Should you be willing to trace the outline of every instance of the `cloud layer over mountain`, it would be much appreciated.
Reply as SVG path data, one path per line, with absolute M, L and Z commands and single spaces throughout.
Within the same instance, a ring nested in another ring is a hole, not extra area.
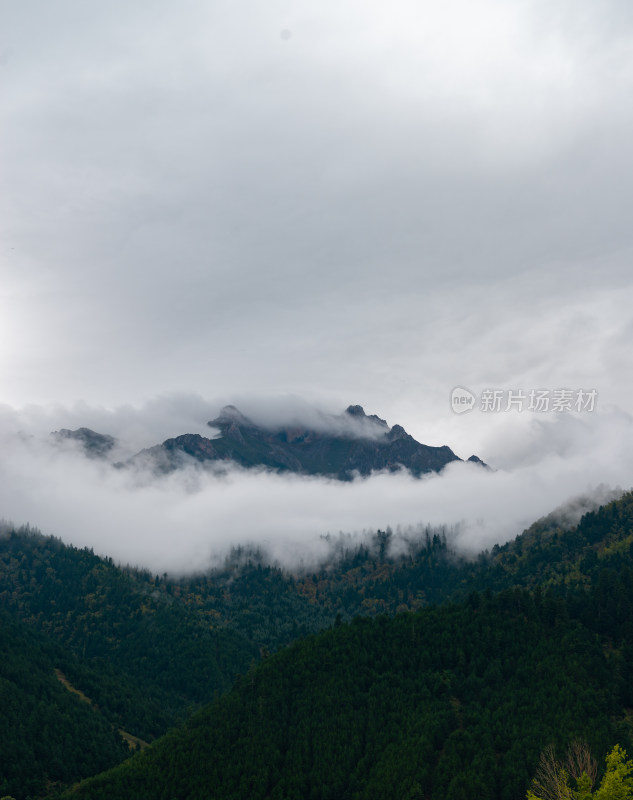
M 19 523 L 28 522 L 67 541 L 158 572 L 201 570 L 223 558 L 232 545 L 251 543 L 263 546 L 272 556 L 291 566 L 318 558 L 327 551 L 320 537 L 327 534 L 356 533 L 388 527 L 418 528 L 426 524 L 459 526 L 458 546 L 469 553 L 514 537 L 533 521 L 581 493 L 605 493 L 603 484 L 633 486 L 633 457 L 627 444 L 633 430 L 631 417 L 600 417 L 593 426 L 585 426 L 580 417 L 560 416 L 531 425 L 531 435 L 512 441 L 505 431 L 495 448 L 507 461 L 495 472 L 472 464 L 452 463 L 440 474 L 417 480 L 406 474 L 380 474 L 350 483 L 246 470 L 203 470 L 192 467 L 161 477 L 139 470 L 116 470 L 106 461 L 86 459 L 74 443 L 56 444 L 43 431 L 52 428 L 52 414 L 32 409 L 25 418 L 5 410 L 0 471 L 0 506 L 3 516 Z M 82 408 L 85 419 L 104 423 L 104 432 L 140 431 L 143 420 L 148 445 L 166 425 L 166 413 L 192 426 L 196 418 L 202 427 L 209 405 L 195 398 L 170 398 L 148 405 L 147 410 L 126 408 L 114 413 Z M 72 426 L 78 409 L 54 414 Z M 40 427 L 30 436 L 25 435 L 26 425 L 39 417 Z
M 292 539 L 379 525 L 467 518 L 476 542 L 508 535 L 566 498 L 598 483 L 633 484 L 627 447 L 631 435 L 633 198 L 633 10 L 626 0 L 452 0 L 299 4 L 290 0 L 255 0 L 247 7 L 222 0 L 112 2 L 96 6 L 69 0 L 4 3 L 0 31 L 0 166 L 0 434 L 3 438 L 0 515 L 28 521 L 126 559 L 187 566 L 207 557 L 209 546 L 248 536 Z M 129 487 L 121 477 L 13 437 L 84 425 L 119 437 L 134 451 L 184 432 L 207 433 L 206 423 L 226 402 L 270 420 L 302 405 L 331 414 L 357 402 L 431 446 L 448 444 L 462 459 L 475 452 L 500 471 L 488 476 L 462 468 L 420 484 L 390 475 L 348 488 L 320 481 L 293 482 L 263 474 L 207 480 L 187 473 L 158 489 Z M 473 391 L 597 391 L 596 412 L 533 415 L 516 409 L 454 415 L 448 401 L 455 385 Z

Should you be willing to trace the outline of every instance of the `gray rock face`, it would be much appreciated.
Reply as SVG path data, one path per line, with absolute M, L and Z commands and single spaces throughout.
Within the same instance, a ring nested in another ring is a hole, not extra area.
M 389 426 L 385 420 L 375 415 L 367 415 L 361 405 L 350 405 L 342 415 L 324 417 L 319 429 L 294 424 L 266 427 L 248 418 L 234 406 L 226 406 L 208 425 L 221 433 L 218 438 L 208 438 L 199 434 L 183 434 L 141 451 L 126 462 L 114 466 L 148 468 L 158 473 L 170 472 L 189 464 L 236 464 L 246 468 L 265 468 L 280 472 L 325 476 L 342 480 L 352 480 L 356 475 L 367 476 L 373 472 L 405 470 L 416 477 L 432 472 L 439 472 L 450 462 L 461 461 L 448 446 L 434 447 L 417 442 L 401 425 Z M 79 441 L 88 457 L 107 458 L 116 443 L 115 438 L 84 428 L 73 431 L 63 429 L 52 434 L 59 439 Z M 485 465 L 476 455 L 467 460 Z
M 342 415 L 331 420 L 331 430 L 318 430 L 291 425 L 268 428 L 255 423 L 233 406 L 226 406 L 215 420 L 208 422 L 209 426 L 220 431 L 220 438 L 208 439 L 199 435 L 188 434 L 171 439 L 145 453 L 155 452 L 163 468 L 178 468 L 184 458 L 201 462 L 233 462 L 245 468 L 267 468 L 282 472 L 333 477 L 342 480 L 350 480 L 356 475 L 366 476 L 375 471 L 395 471 L 403 469 L 417 477 L 430 472 L 439 472 L 446 464 L 460 460 L 448 446 L 434 447 L 419 443 L 398 424 L 390 428 L 386 421 L 375 415 L 367 416 L 361 405 L 350 405 Z
M 74 441 L 79 443 L 88 457 L 95 458 L 102 458 L 107 456 L 116 444 L 115 438 L 109 435 L 98 433 L 88 428 L 83 427 L 75 430 L 63 429 L 53 432 L 51 435 L 59 441 Z

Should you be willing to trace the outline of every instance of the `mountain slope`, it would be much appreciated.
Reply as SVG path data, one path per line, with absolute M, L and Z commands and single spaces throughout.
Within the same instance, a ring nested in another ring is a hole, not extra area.
M 445 532 L 430 530 L 406 550 L 388 530 L 355 545 L 344 537 L 333 541 L 331 558 L 321 566 L 294 574 L 265 563 L 257 554 L 238 548 L 222 570 L 176 580 L 118 568 L 109 560 L 26 530 L 0 537 L 0 604 L 13 618 L 37 628 L 63 645 L 69 658 L 56 664 L 76 687 L 93 699 L 108 724 L 150 740 L 185 716 L 188 708 L 210 700 L 229 687 L 236 673 L 244 674 L 258 659 L 303 636 L 356 615 L 394 614 L 432 604 L 462 597 L 467 628 L 489 603 L 488 594 L 520 584 L 535 593 L 533 599 L 507 592 L 494 612 L 500 630 L 519 608 L 526 620 L 556 621 L 560 641 L 580 629 L 583 638 L 569 645 L 579 658 L 599 636 L 604 646 L 605 690 L 610 695 L 611 712 L 594 714 L 592 726 L 613 726 L 613 715 L 622 718 L 633 705 L 633 495 L 629 494 L 585 516 L 571 528 L 555 516 L 538 522 L 514 541 L 470 561 L 456 555 Z M 496 672 L 468 673 L 474 650 L 465 651 L 451 685 L 485 687 L 497 680 Z M 542 676 L 559 684 L 538 644 L 532 657 L 527 650 L 523 655 Z M 451 693 L 453 711 L 463 707 L 464 699 L 458 691 Z M 457 625 L 450 635 L 459 642 L 471 635 Z M 577 680 L 567 667 L 564 682 Z M 372 658 L 378 665 L 384 656 L 377 653 Z M 502 634 L 497 645 L 506 652 Z M 282 706 L 295 701 L 276 698 Z M 575 691 L 583 693 L 584 677 Z M 277 664 L 276 655 L 264 664 Z M 472 758 L 479 758 L 473 744 Z
M 70 681 L 95 701 L 114 723 L 142 739 L 150 740 L 184 717 L 190 707 L 205 702 L 229 688 L 236 673 L 245 671 L 258 653 L 257 648 L 237 632 L 215 628 L 207 615 L 192 612 L 168 591 L 159 591 L 160 579 L 149 574 L 123 570 L 87 550 L 64 545 L 58 540 L 27 531 L 14 531 L 0 537 L 0 607 L 17 619 L 54 638 L 77 657 L 68 671 Z
M 80 446 L 84 454 L 91 458 L 104 458 L 112 451 L 116 444 L 115 438 L 109 435 L 100 434 L 86 427 L 82 427 L 76 430 L 62 429 L 51 434 L 53 438 L 62 443 L 68 441 L 76 443 Z
M 230 694 L 197 715 L 185 726 L 105 775 L 86 781 L 71 796 L 87 800 L 186 797 L 190 800 L 281 798 L 297 799 L 429 798 L 439 800 L 477 797 L 522 800 L 542 747 L 552 741 L 562 745 L 575 737 L 585 737 L 597 752 L 603 752 L 625 732 L 612 722 L 618 677 L 591 633 L 569 620 L 564 608 L 517 591 L 472 605 L 437 608 L 394 618 L 360 619 L 301 642 L 271 658 L 242 678 Z
M 620 571 L 633 566 L 633 492 L 626 492 L 618 499 L 584 514 L 577 525 L 569 525 L 556 513 L 536 522 L 514 540 L 503 545 L 494 547 L 486 564 L 472 575 L 473 587 L 498 590 L 512 586 L 534 588 L 538 586 L 556 591 L 571 588 L 580 589 L 597 582 L 604 571 Z
M 129 750 L 108 718 L 99 709 L 84 702 L 62 685 L 56 672 L 62 668 L 69 671 L 76 667 L 76 660 L 63 647 L 0 610 L 0 707 L 3 713 L 0 728 L 0 796 L 12 795 L 18 799 L 42 793 L 50 783 L 75 781 L 116 764 L 129 754 Z
M 515 540 L 469 559 L 455 550 L 450 531 L 428 528 L 422 535 L 405 539 L 383 530 L 357 543 L 344 537 L 330 539 L 331 555 L 321 564 L 294 574 L 270 564 L 259 554 L 239 548 L 224 570 L 184 577 L 177 582 L 182 598 L 197 598 L 198 606 L 272 650 L 300 635 L 331 624 L 338 615 L 345 621 L 359 614 L 371 616 L 417 610 L 429 604 L 466 599 L 472 592 L 499 591 L 517 586 L 533 590 L 539 588 L 559 593 L 598 584 L 611 587 L 627 580 L 628 570 L 633 569 L 633 493 L 626 493 L 619 499 L 584 515 L 578 524 L 569 524 L 559 512 L 535 523 Z M 625 589 L 609 591 L 614 603 Z M 624 611 L 620 610 L 609 619 L 622 619 Z
M 209 438 L 196 434 L 186 434 L 170 439 L 135 456 L 130 463 L 149 465 L 160 471 L 170 471 L 188 463 L 219 463 L 232 462 L 246 468 L 263 467 L 282 472 L 335 477 L 341 480 L 350 480 L 356 475 L 367 476 L 374 471 L 406 469 L 416 477 L 426 473 L 439 471 L 452 462 L 460 460 L 448 446 L 434 447 L 419 443 L 399 425 L 391 427 L 375 415 L 367 416 L 361 406 L 350 406 L 341 417 L 327 417 L 321 430 L 295 424 L 266 427 L 255 423 L 232 406 L 226 406 L 217 419 L 208 422 L 209 426 L 219 431 L 218 438 Z M 473 462 L 482 463 L 477 457 L 470 457 Z

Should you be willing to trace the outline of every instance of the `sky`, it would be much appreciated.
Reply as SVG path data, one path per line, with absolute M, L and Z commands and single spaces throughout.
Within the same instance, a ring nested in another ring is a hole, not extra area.
M 0 474 L 0 515 L 99 549 L 118 548 L 119 557 L 175 563 L 173 540 L 184 527 L 199 530 L 181 564 L 196 564 L 198 545 L 272 536 L 282 528 L 289 542 L 304 541 L 321 533 L 446 518 L 468 520 L 472 546 L 516 535 L 526 522 L 600 483 L 633 487 L 631 396 L 633 145 L 633 6 L 626 0 L 488 0 L 320 2 L 197 0 L 88 4 L 79 0 L 0 0 Z M 235 474 L 227 485 L 195 486 L 199 476 L 155 492 L 124 486 L 73 459 L 25 444 L 25 434 L 40 439 L 56 428 L 87 425 L 144 447 L 183 432 L 199 432 L 228 401 L 262 416 L 315 407 L 334 413 L 356 402 L 429 445 L 448 445 L 463 459 L 475 452 L 496 469 L 483 492 L 480 473 L 458 472 L 419 484 L 386 476 L 346 489 L 331 484 Z M 530 392 L 546 391 L 552 404 L 562 389 L 595 393 L 592 408 L 528 411 Z M 471 412 L 454 414 L 450 394 L 458 386 L 475 396 Z M 110 510 L 121 541 L 90 517 L 90 508 Z M 149 539 L 153 525 L 161 556 L 149 556 L 149 545 L 127 553 L 125 542 Z M 496 389 L 499 408 L 481 409 Z

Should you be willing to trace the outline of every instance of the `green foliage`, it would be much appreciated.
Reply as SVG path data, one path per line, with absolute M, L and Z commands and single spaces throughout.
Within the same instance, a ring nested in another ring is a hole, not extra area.
M 208 701 L 229 688 L 236 674 L 245 671 L 257 654 L 257 648 L 237 632 L 213 628 L 205 616 L 194 613 L 170 594 L 158 591 L 150 574 L 117 568 L 110 559 L 101 559 L 88 550 L 66 546 L 50 537 L 14 532 L 0 539 L 0 607 L 63 645 L 75 658 L 64 669 L 72 683 L 92 698 L 113 723 L 144 739 L 152 739 L 183 718 L 190 707 Z
M 18 800 L 28 795 L 41 793 L 50 783 L 74 781 L 117 763 L 130 753 L 114 728 L 104 716 L 64 688 L 55 675 L 54 669 L 61 663 L 68 664 L 72 662 L 61 647 L 0 612 L 0 706 L 2 713 L 0 720 L 0 794 L 11 794 Z
M 553 757 L 551 749 L 542 755 L 540 769 L 531 789 L 527 793 L 527 800 L 604 800 L 633 800 L 633 762 L 627 760 L 626 751 L 617 743 L 606 756 L 606 771 L 597 790 L 592 792 L 595 776 L 590 769 L 575 773 L 572 766 L 570 771 Z
M 633 695 L 633 498 L 627 496 L 587 516 L 574 528 L 563 528 L 553 519 L 539 522 L 514 541 L 468 562 L 451 551 L 449 532 L 430 530 L 398 557 L 390 555 L 391 533 L 380 531 L 359 547 L 343 538 L 331 541 L 332 556 L 322 567 L 294 574 L 267 563 L 255 553 L 237 549 L 221 570 L 176 580 L 118 566 L 91 553 L 24 530 L 0 538 L 0 606 L 25 637 L 37 630 L 46 647 L 57 647 L 45 669 L 58 668 L 94 702 L 91 708 L 70 697 L 111 740 L 114 726 L 151 741 L 214 697 L 219 700 L 148 750 L 82 789 L 87 796 L 156 797 L 208 796 L 208 785 L 218 786 L 217 797 L 481 798 L 522 798 L 545 743 L 565 747 L 573 736 L 586 736 L 596 751 L 606 752 L 615 740 L 630 748 Z M 61 774 L 59 760 L 71 768 L 65 777 L 91 774 L 123 757 L 120 741 L 101 765 L 75 767 L 73 756 L 57 755 L 52 739 L 64 724 L 37 724 L 43 733 L 39 755 L 30 741 L 22 751 L 42 768 L 5 787 L 4 760 L 13 749 L 0 750 L 0 789 L 22 798 L 32 791 L 30 781 Z M 20 671 L 39 676 L 43 650 L 28 644 Z M 332 631 L 280 652 L 284 646 L 331 626 Z M 23 699 L 46 697 L 44 689 L 25 684 Z M 102 736 L 76 724 L 86 742 Z M 588 792 L 580 772 L 573 790 Z M 453 600 L 463 605 L 426 608 Z M 221 696 L 241 674 L 230 696 Z M 15 690 L 4 692 L 8 709 Z M 30 711 L 19 710 L 20 719 L 30 719 Z
M 613 678 L 604 655 L 591 633 L 520 591 L 482 601 L 478 608 L 447 606 L 393 618 L 359 619 L 303 641 L 271 657 L 240 680 L 231 693 L 193 717 L 189 723 L 109 773 L 83 783 L 73 798 L 208 798 L 211 786 L 214 798 L 327 798 L 363 800 L 422 796 L 439 799 L 467 797 L 522 798 L 543 741 L 554 740 L 563 745 L 568 735 L 588 737 L 594 747 L 604 747 L 615 734 L 610 717 Z
M 617 744 L 607 756 L 606 761 L 606 772 L 599 787 L 594 796 L 596 800 L 631 800 L 633 796 L 633 763 L 626 756 L 626 752 Z

